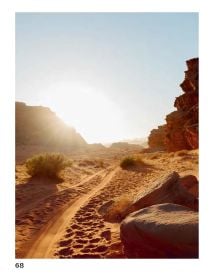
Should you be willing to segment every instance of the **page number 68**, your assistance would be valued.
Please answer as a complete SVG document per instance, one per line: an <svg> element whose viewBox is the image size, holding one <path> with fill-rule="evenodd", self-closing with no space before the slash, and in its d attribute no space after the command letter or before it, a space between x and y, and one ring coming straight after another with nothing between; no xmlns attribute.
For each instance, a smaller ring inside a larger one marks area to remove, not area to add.
<svg viewBox="0 0 220 280"><path fill-rule="evenodd" d="M15 268L24 268L24 263L15 263Z"/></svg>

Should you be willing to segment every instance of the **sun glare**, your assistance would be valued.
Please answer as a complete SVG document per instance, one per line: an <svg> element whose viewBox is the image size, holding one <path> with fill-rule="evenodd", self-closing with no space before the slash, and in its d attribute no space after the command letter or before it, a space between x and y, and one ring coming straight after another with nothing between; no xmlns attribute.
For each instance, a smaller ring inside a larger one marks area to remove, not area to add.
<svg viewBox="0 0 220 280"><path fill-rule="evenodd" d="M92 88L73 85L69 83L61 83L48 89L44 96L44 104L52 109L61 118L69 125L74 127L85 139L89 143L105 143L119 140L124 137L125 124L123 115L119 107L105 96L105 95L97 90Z"/></svg>

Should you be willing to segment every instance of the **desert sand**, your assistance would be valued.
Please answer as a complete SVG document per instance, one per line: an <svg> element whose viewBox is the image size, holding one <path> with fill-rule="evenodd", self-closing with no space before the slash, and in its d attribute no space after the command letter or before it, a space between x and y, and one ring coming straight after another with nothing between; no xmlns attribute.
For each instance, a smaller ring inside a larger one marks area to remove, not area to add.
<svg viewBox="0 0 220 280"><path fill-rule="evenodd" d="M126 198L132 198L140 192L150 187L152 182L162 175L176 170L181 176L188 175L195 175L198 179L198 150L171 152L156 152L152 153L140 152L136 154L147 164L143 167L139 167L125 170L120 167L121 160L127 152L117 150L117 153L108 149L106 151L85 153L81 152L68 155L74 162L73 166L65 169L61 175L61 179L56 181L30 178L26 171L24 163L25 157L18 160L16 167L16 258L125 258L120 237L119 223L111 223L104 220L99 210L102 205L109 201L117 199L122 200ZM133 155L132 151L128 152Z"/></svg>

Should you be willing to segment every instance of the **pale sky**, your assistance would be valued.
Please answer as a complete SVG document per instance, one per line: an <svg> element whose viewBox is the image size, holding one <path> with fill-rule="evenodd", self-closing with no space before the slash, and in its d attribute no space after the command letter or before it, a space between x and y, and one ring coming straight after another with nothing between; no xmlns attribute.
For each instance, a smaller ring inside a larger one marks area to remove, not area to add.
<svg viewBox="0 0 220 280"><path fill-rule="evenodd" d="M85 139L89 143L99 142L103 143L128 139L143 137L147 138L150 130L164 123L165 115L176 109L173 106L175 97L182 93L179 85L184 78L184 72L186 68L185 60L198 56L198 13L192 13L36 13L16 13L16 101L22 101L29 105L40 105L49 107L68 124L73 126Z"/></svg>

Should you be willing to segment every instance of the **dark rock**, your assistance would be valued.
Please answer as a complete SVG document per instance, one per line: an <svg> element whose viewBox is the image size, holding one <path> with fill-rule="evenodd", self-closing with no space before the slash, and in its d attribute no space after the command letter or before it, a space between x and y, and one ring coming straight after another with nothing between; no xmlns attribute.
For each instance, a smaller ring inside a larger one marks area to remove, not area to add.
<svg viewBox="0 0 220 280"><path fill-rule="evenodd" d="M120 234L122 242L124 246L124 253L129 258L198 258L198 213L193 211L186 207L174 204L160 204L158 205L154 205L150 207L142 209L129 215L121 224L120 229Z"/></svg>

